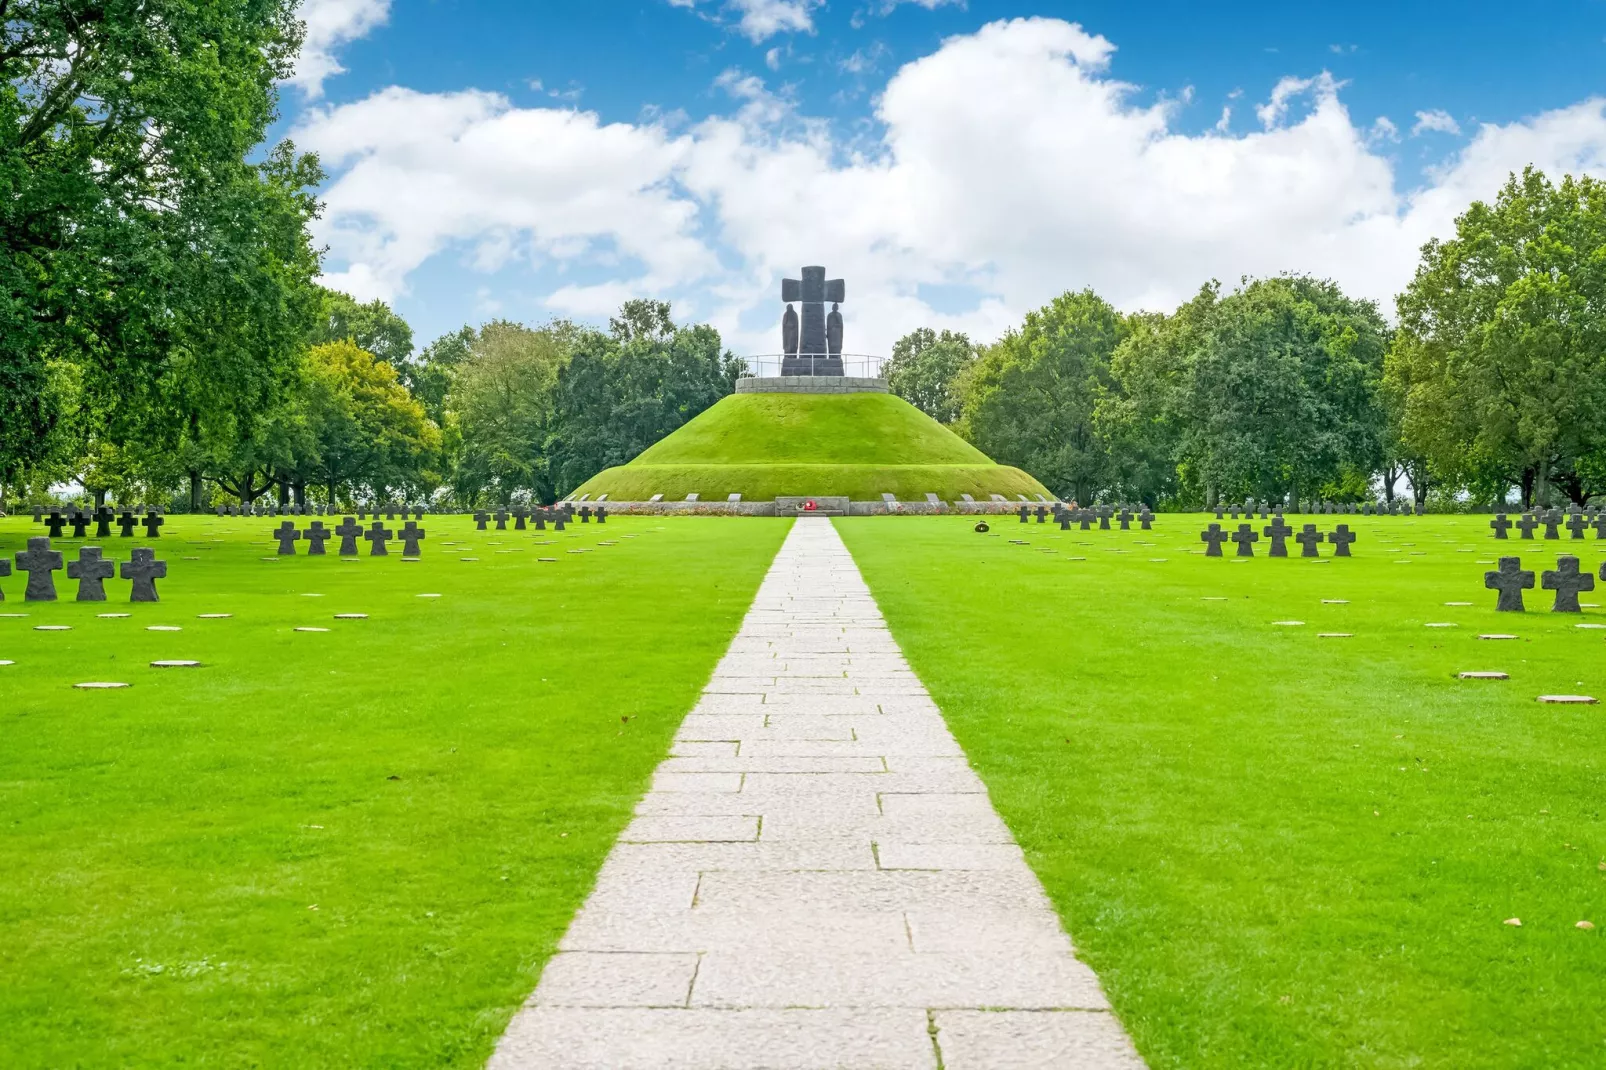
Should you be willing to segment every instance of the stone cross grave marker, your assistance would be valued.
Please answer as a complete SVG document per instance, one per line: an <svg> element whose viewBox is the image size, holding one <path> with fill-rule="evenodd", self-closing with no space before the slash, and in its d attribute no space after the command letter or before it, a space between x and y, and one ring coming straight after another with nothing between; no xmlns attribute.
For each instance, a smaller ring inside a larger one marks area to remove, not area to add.
<svg viewBox="0 0 1606 1070"><path fill-rule="evenodd" d="M605 506L598 505L594 514L596 519L599 524L605 524L608 513Z"/></svg>
<svg viewBox="0 0 1606 1070"><path fill-rule="evenodd" d="M1541 518L1546 530L1544 538L1548 540L1556 540L1560 539L1559 527L1562 521L1563 515L1559 509L1552 509L1545 512Z"/></svg>
<svg viewBox="0 0 1606 1070"><path fill-rule="evenodd" d="M1347 557L1351 556L1349 548L1351 544L1355 542L1358 537L1344 524L1339 524L1336 528L1328 537L1329 543L1335 546L1335 556L1342 557Z"/></svg>
<svg viewBox="0 0 1606 1070"><path fill-rule="evenodd" d="M1591 525L1597 533L1597 540L1606 540L1606 510L1595 516Z"/></svg>
<svg viewBox="0 0 1606 1070"><path fill-rule="evenodd" d="M473 515L477 530L483 531L487 529L487 523L489 519L489 514L483 511L476 511Z"/></svg>
<svg viewBox="0 0 1606 1070"><path fill-rule="evenodd" d="M86 538L88 533L87 529L92 520L91 513L79 507L73 507L69 517L69 522L73 530L71 538L80 539Z"/></svg>
<svg viewBox="0 0 1606 1070"><path fill-rule="evenodd" d="M1305 524L1299 534L1295 536L1295 541L1301 544L1301 556L1308 558L1319 557L1319 544L1324 541L1325 536L1317 529L1315 524Z"/></svg>
<svg viewBox="0 0 1606 1070"><path fill-rule="evenodd" d="M138 519L131 508L124 508L119 514L116 521L119 529L119 537L130 538L134 536L134 529L138 524Z"/></svg>
<svg viewBox="0 0 1606 1070"><path fill-rule="evenodd" d="M1152 529L1153 515L1145 505L1139 517L1141 530L1147 531Z"/></svg>
<svg viewBox="0 0 1606 1070"><path fill-rule="evenodd" d="M111 534L111 524L116 514L109 506L103 504L94 511L94 519L96 523L95 538L109 538Z"/></svg>
<svg viewBox="0 0 1606 1070"><path fill-rule="evenodd" d="M1057 515L1057 519L1061 531L1069 531L1074 518L1073 514L1068 510L1062 510Z"/></svg>
<svg viewBox="0 0 1606 1070"><path fill-rule="evenodd" d="M1205 556L1210 557L1222 557L1222 543L1227 540L1228 536L1222 529L1221 525L1217 523L1210 523L1200 537L1207 545Z"/></svg>
<svg viewBox="0 0 1606 1070"><path fill-rule="evenodd" d="M1215 519L1219 521L1224 519L1224 509L1219 504L1213 510Z"/></svg>
<svg viewBox="0 0 1606 1070"><path fill-rule="evenodd" d="M155 584L156 579L166 578L167 572L167 563L155 559L155 550L148 548L134 548L131 553L131 560L120 564L120 578L132 581L131 602L158 602L159 598Z"/></svg>
<svg viewBox="0 0 1606 1070"><path fill-rule="evenodd" d="M1029 505L1022 504L1017 508L1018 523L1025 524L1029 522Z"/></svg>
<svg viewBox="0 0 1606 1070"><path fill-rule="evenodd" d="M1522 539L1530 540L1534 538L1533 532L1539 526L1539 522L1532 513L1523 513L1516 525L1520 532Z"/></svg>
<svg viewBox="0 0 1606 1070"><path fill-rule="evenodd" d="M585 505L579 509L579 516L582 524L588 524L591 519L591 506Z"/></svg>
<svg viewBox="0 0 1606 1070"><path fill-rule="evenodd" d="M28 574L25 601L55 601L57 597L51 573L63 568L63 555L59 552L50 550L50 537L30 537L26 551L17 552L14 556L17 569Z"/></svg>
<svg viewBox="0 0 1606 1070"><path fill-rule="evenodd" d="M1585 531L1589 525L1587 519L1580 513L1572 513L1567 520L1566 526L1574 540L1581 540L1585 538Z"/></svg>
<svg viewBox="0 0 1606 1070"><path fill-rule="evenodd" d="M403 542L402 557L418 557L422 555L418 543L426 537L426 529L419 527L414 521L408 520L400 530L399 536Z"/></svg>
<svg viewBox="0 0 1606 1070"><path fill-rule="evenodd" d="M1035 511L1036 522L1040 524L1045 523L1048 515L1048 511L1046 507L1042 506L1038 506Z"/></svg>
<svg viewBox="0 0 1606 1070"><path fill-rule="evenodd" d="M509 515L506 509L498 509L494 515L495 525L495 530L502 531L507 530L507 522Z"/></svg>
<svg viewBox="0 0 1606 1070"><path fill-rule="evenodd" d="M552 518L555 531L564 531L569 515L565 509L559 508L554 513Z"/></svg>
<svg viewBox="0 0 1606 1070"><path fill-rule="evenodd" d="M47 529L48 537L54 539L62 537L63 529L68 521L60 509L52 509L44 519L44 523Z"/></svg>
<svg viewBox="0 0 1606 1070"><path fill-rule="evenodd" d="M1504 540L1508 539L1508 531L1512 525L1506 514L1500 513L1489 523L1489 527L1494 531L1494 538Z"/></svg>
<svg viewBox="0 0 1606 1070"><path fill-rule="evenodd" d="M1499 591L1496 609L1503 612L1524 612L1522 591L1535 587L1535 572L1522 570L1519 557L1508 556L1499 558L1499 569L1485 573L1485 588Z"/></svg>
<svg viewBox="0 0 1606 1070"><path fill-rule="evenodd" d="M1129 531L1131 522L1134 517L1128 508L1123 507L1118 516L1118 520L1120 525L1120 529L1124 531Z"/></svg>
<svg viewBox="0 0 1606 1070"><path fill-rule="evenodd" d="M103 580L115 577L116 567L115 562L103 560L101 547L86 546L79 549L78 560L68 564L66 570L68 578L78 580L77 601L106 601Z"/></svg>
<svg viewBox="0 0 1606 1070"><path fill-rule="evenodd" d="M1239 525L1236 531L1232 533L1231 538L1237 545L1236 557L1254 557L1253 543L1259 541L1260 537L1247 522Z"/></svg>
<svg viewBox="0 0 1606 1070"><path fill-rule="evenodd" d="M514 518L514 530L526 530L529 510L522 505L516 507L511 511Z"/></svg>
<svg viewBox="0 0 1606 1070"><path fill-rule="evenodd" d="M308 556L321 556L326 554L325 543L331 536L333 532L326 528L321 520L313 520L303 534L308 544Z"/></svg>
<svg viewBox="0 0 1606 1070"><path fill-rule="evenodd" d="M1111 506L1101 506L1096 509L1098 517L1100 530L1111 530L1110 525L1112 510Z"/></svg>
<svg viewBox="0 0 1606 1070"><path fill-rule="evenodd" d="M1593 591L1595 587L1595 578L1589 571L1580 571L1579 560L1576 556L1564 555L1558 557L1557 569L1544 571L1541 578L1542 589L1556 591L1552 612L1580 613L1581 609L1578 598L1579 593Z"/></svg>
<svg viewBox="0 0 1606 1070"><path fill-rule="evenodd" d="M166 521L156 510L151 509L140 523L145 527L145 538L155 539L160 537L160 529Z"/></svg>
<svg viewBox="0 0 1606 1070"><path fill-rule="evenodd" d="M824 266L804 266L800 279L782 279L782 301L788 304L783 319L783 358L782 375L841 375L845 372L841 361L842 319L838 306L845 301L845 284L843 279L826 280ZM801 305L801 323L791 307L792 301ZM834 305L830 316L825 313L825 303Z"/></svg>
<svg viewBox="0 0 1606 1070"><path fill-rule="evenodd" d="M537 508L532 511L532 519L535 530L544 531L546 523L546 513L544 509Z"/></svg>
<svg viewBox="0 0 1606 1070"><path fill-rule="evenodd" d="M342 539L338 552L339 556L356 556L359 552L356 540L362 534L363 529L352 516L345 516L340 525L333 529L333 533Z"/></svg>
<svg viewBox="0 0 1606 1070"><path fill-rule="evenodd" d="M1274 518L1273 523L1265 527L1263 531L1269 541L1268 556L1272 557L1283 558L1287 557L1286 538L1293 533L1294 529L1286 524L1279 514Z"/></svg>
<svg viewBox="0 0 1606 1070"><path fill-rule="evenodd" d="M384 526L383 521L376 519L364 536L370 543L370 556L388 556L387 543L393 537L394 532Z"/></svg>
<svg viewBox="0 0 1606 1070"><path fill-rule="evenodd" d="M12 568L11 561L0 557L0 577L9 577L12 573ZM0 602L4 602L4 592L0 590Z"/></svg>
<svg viewBox="0 0 1606 1070"><path fill-rule="evenodd" d="M282 555L292 555L296 553L295 543L301 539L301 533L293 521L287 519L276 529L272 533L278 540L277 554Z"/></svg>

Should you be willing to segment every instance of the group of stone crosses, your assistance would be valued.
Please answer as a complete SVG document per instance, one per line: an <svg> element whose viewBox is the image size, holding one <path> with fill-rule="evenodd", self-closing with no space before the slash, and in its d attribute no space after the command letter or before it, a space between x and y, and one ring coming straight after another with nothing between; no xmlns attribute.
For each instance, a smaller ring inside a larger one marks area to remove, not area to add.
<svg viewBox="0 0 1606 1070"><path fill-rule="evenodd" d="M1304 524L1298 533L1285 522L1280 511L1272 516L1272 523L1261 529L1269 542L1268 557L1285 558L1289 556L1286 544L1289 535L1301 546L1301 557L1315 558L1320 556L1319 546L1324 540L1334 547L1334 557L1351 557L1350 546L1358 537L1344 524L1338 524L1332 533L1325 534L1318 530L1316 524ZM1241 523L1235 531L1227 532L1218 523L1210 523L1200 537L1206 544L1205 557L1222 557L1222 545L1229 540L1236 544L1238 557L1254 557L1254 543L1261 541L1261 533L1255 532L1251 524Z"/></svg>
<svg viewBox="0 0 1606 1070"><path fill-rule="evenodd" d="M370 543L370 556L389 556L388 545L393 538L402 539L402 557L421 557L420 542L426 538L426 530L410 519L398 530L387 528L382 520L376 519L365 529L353 516L345 516L340 525L330 529L320 520L315 520L303 531L292 520L286 520L271 533L278 541L277 554L282 555L295 555L297 542L306 540L308 556L326 556L325 543L332 537L340 538L337 556L355 556L359 554L358 539L362 538Z"/></svg>
<svg viewBox="0 0 1606 1070"><path fill-rule="evenodd" d="M1136 514L1127 506L1116 507L1111 505L1084 507L1072 509L1060 502L1054 502L1051 506L1039 505L1035 507L1025 504L1020 505L1017 511L1019 522L1025 524L1035 515L1036 523L1046 523L1051 516L1062 530L1069 530L1072 524L1080 524L1080 530L1090 530L1093 524L1097 523L1100 530L1111 530L1111 519L1117 521L1122 531L1130 530L1133 519L1139 521L1141 530L1152 530L1154 515L1145 503Z"/></svg>
<svg viewBox="0 0 1606 1070"><path fill-rule="evenodd" d="M56 507L48 508L37 505L33 507L33 522L44 524L51 539L67 537L82 539L90 537L88 529L91 524L95 525L94 538L111 538L111 525L118 525L120 537L133 537L135 528L143 525L145 537L151 539L160 538L160 529L165 522L158 508L125 506L118 509L103 505L90 509L78 506ZM64 536L64 529L70 526L73 530L70 536ZM137 515L142 511L146 514L142 517Z"/></svg>
<svg viewBox="0 0 1606 1070"><path fill-rule="evenodd" d="M291 502L281 506L271 502L240 505L229 504L216 506L216 515L220 517L236 517L316 516L339 515L340 509L324 505L299 505ZM370 514L377 521L383 513L385 519L394 520L399 515L404 521L411 512L415 519L422 520L426 511L422 506L413 506L397 503L382 503L360 506L355 511L358 519L367 519Z"/></svg>
<svg viewBox="0 0 1606 1070"><path fill-rule="evenodd" d="M1352 503L1338 503L1327 501L1309 501L1303 512L1315 515L1333 515L1422 516L1427 514L1424 504L1395 499L1391 501ZM1217 507L1215 511L1216 519L1223 519L1224 510L1232 513L1232 519L1237 519L1237 505ZM1243 507L1246 518L1255 512L1255 502L1251 500ZM1296 515L1302 511L1296 501L1286 511ZM1259 506L1260 519L1266 519L1267 504L1262 502Z"/></svg>
<svg viewBox="0 0 1606 1070"><path fill-rule="evenodd" d="M1581 613L1578 594L1595 590L1595 576L1581 567L1577 556L1559 555L1556 569L1543 571L1540 587L1555 592L1552 612ZM1508 556L1499 558L1499 568L1485 573L1485 587L1498 592L1496 610L1504 612L1521 612L1525 610L1522 591L1535 588L1535 572L1522 569L1519 556ZM1600 576L1606 581L1606 565L1601 565Z"/></svg>
<svg viewBox="0 0 1606 1070"><path fill-rule="evenodd" d="M577 512L573 503L563 502L549 509L518 506L511 509L502 508L493 513L481 510L473 514L477 529L483 531L488 530L488 524L494 522L495 530L506 531L509 519L514 520L514 530L528 530L531 522L536 530L546 530L546 524L550 522L558 532L565 530L566 524L578 518L581 523L589 523L594 517L599 524L605 524L608 515L605 507L600 505L593 510L590 505L582 506Z"/></svg>
<svg viewBox="0 0 1606 1070"><path fill-rule="evenodd" d="M1565 527L1573 540L1584 540L1586 530L1594 529L1597 540L1606 539L1606 511L1598 510L1586 511L1573 507L1564 513L1561 509L1540 510L1524 513L1514 525L1504 513L1497 514L1489 525L1496 539L1509 539L1509 529L1516 526L1522 539L1531 540L1535 538L1535 529L1544 526L1546 540L1561 539L1560 528Z"/></svg>
<svg viewBox="0 0 1606 1070"><path fill-rule="evenodd" d="M132 581L130 602L159 602L155 581L167 577L167 563L156 559L154 550L147 548L133 548L130 560L120 563L104 559L102 548L97 546L79 547L77 560L65 565L67 578L78 581L77 600L95 602L107 600L103 582L120 574L122 579ZM24 598L28 602L57 600L53 573L63 569L64 554L51 549L50 537L33 537L28 540L28 548L13 555L17 570L28 575ZM0 557L0 577L12 575L12 563ZM5 599L0 590L0 602Z"/></svg>

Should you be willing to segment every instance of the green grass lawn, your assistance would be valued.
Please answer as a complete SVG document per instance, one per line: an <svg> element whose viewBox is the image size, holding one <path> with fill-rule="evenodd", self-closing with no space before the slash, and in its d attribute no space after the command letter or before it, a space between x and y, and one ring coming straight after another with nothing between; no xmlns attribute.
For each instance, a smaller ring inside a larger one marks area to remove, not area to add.
<svg viewBox="0 0 1606 1070"><path fill-rule="evenodd" d="M722 500L736 492L751 502L787 495L845 495L855 500L878 500L885 492L907 501L923 501L927 492L955 501L964 492L984 501L992 493L1033 496L1048 493L1035 479L1018 469L994 464L985 454L901 398L888 394L762 394L729 395L627 464L605 470L577 489L576 493L609 494L615 501L646 500L657 493L674 502L695 491L706 501Z"/></svg>
<svg viewBox="0 0 1606 1070"><path fill-rule="evenodd" d="M0 748L0 1066L479 1066L538 975L676 728L729 642L787 529L786 522L625 518L557 533L474 531L470 520L429 516L423 561L295 557L272 561L271 520L172 516L160 541L100 539L110 555L127 560L130 545L156 545L170 565L160 604L129 605L127 582L108 582L108 603L74 603L76 584L57 574L60 603L23 603L21 577L4 579L0 638ZM0 550L8 556L43 529L21 518L0 521ZM130 682L128 690L85 692L71 686L90 679ZM149 661L200 659L201 669L150 669ZM39 624L71 624L71 632L33 631ZM58 542L70 561L80 543Z"/></svg>
<svg viewBox="0 0 1606 1070"><path fill-rule="evenodd" d="M1606 1064L1606 706L1542 706L1541 693L1606 694L1606 632L1575 626L1606 623L1606 613L1551 615L1549 592L1529 591L1527 615L1496 614L1481 576L1498 553L1521 553L1528 568L1553 568L1557 553L1577 553L1598 573L1606 542L1494 542L1483 518L1290 517L1290 522L1348 523L1361 534L1351 560L1204 559L1197 536L1207 517L1162 515L1155 532L1072 531L996 518L990 538L962 518L866 518L836 521L913 665L931 691L1143 1053L1155 1067L1600 1067ZM1505 670L1507 682L1459 681L1458 671ZM1478 640L1488 632L1517 633L1518 641Z"/></svg>

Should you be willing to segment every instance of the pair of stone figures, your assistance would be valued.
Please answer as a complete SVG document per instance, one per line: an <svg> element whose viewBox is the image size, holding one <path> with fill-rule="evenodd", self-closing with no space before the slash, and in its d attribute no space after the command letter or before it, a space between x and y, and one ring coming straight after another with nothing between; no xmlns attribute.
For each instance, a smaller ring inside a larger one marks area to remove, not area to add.
<svg viewBox="0 0 1606 1070"><path fill-rule="evenodd" d="M803 267L801 279L782 279L782 300L787 303L782 323L783 375L802 374L842 375L843 321L839 306L845 299L844 280L826 280L824 267ZM791 305L795 301L801 305L801 318ZM833 306L828 316L825 312L824 305L828 302Z"/></svg>

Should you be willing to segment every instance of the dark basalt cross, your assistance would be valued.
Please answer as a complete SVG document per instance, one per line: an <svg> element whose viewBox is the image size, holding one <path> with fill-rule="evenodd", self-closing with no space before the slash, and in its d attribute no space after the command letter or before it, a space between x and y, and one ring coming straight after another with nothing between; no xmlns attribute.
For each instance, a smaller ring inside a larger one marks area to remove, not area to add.
<svg viewBox="0 0 1606 1070"><path fill-rule="evenodd" d="M844 375L840 347L840 312L833 307L832 322L828 324L824 306L828 302L837 305L845 301L845 284L842 279L826 280L824 266L805 266L801 272L801 279L783 279L781 300L787 303L798 302L801 311L796 350L791 348L793 326L783 319L783 354L782 375ZM830 343L834 340L838 343L834 349Z"/></svg>
<svg viewBox="0 0 1606 1070"><path fill-rule="evenodd" d="M1080 530L1085 531L1090 530L1092 524L1096 518L1093 510L1088 508L1082 508L1077 511L1076 519L1080 525Z"/></svg>
<svg viewBox="0 0 1606 1070"><path fill-rule="evenodd" d="M399 536L403 543L402 557L420 557L421 553L418 543L426 537L426 530L417 526L414 521L409 520L400 528Z"/></svg>
<svg viewBox="0 0 1606 1070"><path fill-rule="evenodd" d="M134 529L139 522L132 510L126 508L118 515L117 522L120 536L126 538L133 537Z"/></svg>
<svg viewBox="0 0 1606 1070"><path fill-rule="evenodd" d="M1581 592L1594 591L1595 579L1591 573L1580 571L1579 560L1576 556L1564 555L1558 557L1557 569L1543 572L1541 582L1542 589L1556 591L1552 612L1582 612L1577 596Z"/></svg>
<svg viewBox="0 0 1606 1070"><path fill-rule="evenodd" d="M73 530L71 538L82 539L87 537L89 525L92 521L92 515L81 508L74 507L71 513L69 522Z"/></svg>
<svg viewBox="0 0 1606 1070"><path fill-rule="evenodd" d="M1129 531L1131 522L1134 517L1129 509L1123 507L1118 516L1121 531Z"/></svg>
<svg viewBox="0 0 1606 1070"><path fill-rule="evenodd" d="M0 558L0 577L9 577L12 573L11 561ZM4 593L0 590L0 602L4 602Z"/></svg>
<svg viewBox="0 0 1606 1070"><path fill-rule="evenodd" d="M326 554L325 543L333 533L325 527L322 521L314 520L304 532L304 537L308 543L308 556L320 556Z"/></svg>
<svg viewBox="0 0 1606 1070"><path fill-rule="evenodd" d="M14 555L17 568L28 574L25 601L55 601L57 597L51 573L63 568L63 554L50 550L50 539L46 537L34 537L28 539L28 549Z"/></svg>
<svg viewBox="0 0 1606 1070"><path fill-rule="evenodd" d="M370 556L388 556L387 543L393 537L394 532L384 526L382 521L376 519L364 536L370 543Z"/></svg>
<svg viewBox="0 0 1606 1070"><path fill-rule="evenodd" d="M1206 557L1222 557L1222 545L1229 537L1222 529L1220 524L1212 523L1201 534L1200 539L1207 544Z"/></svg>
<svg viewBox="0 0 1606 1070"><path fill-rule="evenodd" d="M1099 526L1100 530L1110 530L1110 520L1112 512L1112 508L1108 506L1102 506L1097 509L1099 520Z"/></svg>
<svg viewBox="0 0 1606 1070"><path fill-rule="evenodd" d="M1589 525L1588 520L1580 513L1572 513L1565 524L1573 539L1580 540L1585 538L1585 531Z"/></svg>
<svg viewBox="0 0 1606 1070"><path fill-rule="evenodd" d="M1562 519L1562 514L1559 509L1551 509L1543 514L1542 521L1546 529L1544 539L1549 540L1556 540L1560 539L1559 529Z"/></svg>
<svg viewBox="0 0 1606 1070"><path fill-rule="evenodd" d="M1334 531L1328 537L1329 543L1335 546L1335 557L1351 557L1349 546L1356 541L1357 536L1344 524L1339 524Z"/></svg>
<svg viewBox="0 0 1606 1070"><path fill-rule="evenodd" d="M473 516L477 530L483 531L487 529L487 523L489 519L489 514L483 511L477 511Z"/></svg>
<svg viewBox="0 0 1606 1070"><path fill-rule="evenodd" d="M95 509L94 516L96 525L95 538L109 538L111 534L110 526L115 516L113 511L109 506L103 505Z"/></svg>
<svg viewBox="0 0 1606 1070"><path fill-rule="evenodd" d="M599 505L595 511L595 518L598 524L605 524L607 515L606 507Z"/></svg>
<svg viewBox="0 0 1606 1070"><path fill-rule="evenodd" d="M48 537L54 539L62 537L63 530L67 523L67 519L59 509L53 509L43 521L47 529Z"/></svg>
<svg viewBox="0 0 1606 1070"><path fill-rule="evenodd" d="M507 521L509 518L509 513L504 509L499 509L494 515L496 530L503 531L507 530Z"/></svg>
<svg viewBox="0 0 1606 1070"><path fill-rule="evenodd" d="M1028 505L1023 504L1018 507L1017 512L1019 523L1025 524L1029 523L1030 509Z"/></svg>
<svg viewBox="0 0 1606 1070"><path fill-rule="evenodd" d="M141 523L145 528L145 537L155 539L160 537L160 529L165 522L162 516L154 509L149 511Z"/></svg>
<svg viewBox="0 0 1606 1070"><path fill-rule="evenodd" d="M286 520L272 533L278 540L277 554L282 555L292 555L296 554L295 543L301 539L301 534L293 521Z"/></svg>
<svg viewBox="0 0 1606 1070"><path fill-rule="evenodd" d="M1048 509L1043 506L1039 506L1035 511L1036 522L1040 524L1045 523L1048 515Z"/></svg>
<svg viewBox="0 0 1606 1070"><path fill-rule="evenodd" d="M102 581L115 577L116 567L114 562L103 560L101 547L86 546L79 549L78 560L68 564L66 570L68 578L78 580L77 601L105 601L106 597Z"/></svg>
<svg viewBox="0 0 1606 1070"><path fill-rule="evenodd" d="M1532 513L1524 513L1516 524L1521 534L1521 538L1525 540L1532 540L1534 537L1533 533L1539 523Z"/></svg>
<svg viewBox="0 0 1606 1070"><path fill-rule="evenodd" d="M1302 550L1301 557L1312 558L1319 557L1319 544L1324 541L1325 536L1319 531L1314 524L1305 524L1299 534L1295 536L1295 541L1301 544Z"/></svg>
<svg viewBox="0 0 1606 1070"><path fill-rule="evenodd" d="M1146 531L1152 529L1153 515L1145 508L1139 517L1141 529Z"/></svg>
<svg viewBox="0 0 1606 1070"><path fill-rule="evenodd" d="M527 518L529 514L529 510L522 506L513 508L512 513L514 520L514 530L527 530Z"/></svg>
<svg viewBox="0 0 1606 1070"><path fill-rule="evenodd" d="M1070 530L1070 526L1074 519L1074 516L1071 511L1062 509L1055 514L1061 531L1066 531Z"/></svg>
<svg viewBox="0 0 1606 1070"><path fill-rule="evenodd" d="M1490 522L1489 526L1494 532L1494 538L1502 540L1507 539L1511 523L1505 514L1501 513L1496 515L1495 519Z"/></svg>
<svg viewBox="0 0 1606 1070"><path fill-rule="evenodd" d="M1485 588L1499 591L1496 609L1503 612L1524 612L1522 590L1534 588L1535 582L1535 572L1521 570L1520 557L1500 557L1498 570L1485 572Z"/></svg>
<svg viewBox="0 0 1606 1070"><path fill-rule="evenodd" d="M1254 557L1253 543L1259 541L1260 535L1254 531L1250 524L1240 524L1231 537L1237 545L1236 557Z"/></svg>
<svg viewBox="0 0 1606 1070"><path fill-rule="evenodd" d="M1262 530L1270 542L1268 556L1281 558L1287 557L1286 538L1293 533L1294 529L1287 525L1279 514L1274 518L1273 522Z"/></svg>
<svg viewBox="0 0 1606 1070"><path fill-rule="evenodd" d="M1597 540L1606 540L1606 510L1595 517L1591 525L1597 533Z"/></svg>
<svg viewBox="0 0 1606 1070"><path fill-rule="evenodd" d="M131 560L120 565L120 578L132 581L131 602L158 602L159 598L155 584L156 579L166 578L167 564L154 558L155 550L148 548L134 548L131 553Z"/></svg>
<svg viewBox="0 0 1606 1070"><path fill-rule="evenodd" d="M338 552L339 556L356 556L359 552L356 540L362 534L363 529L352 516L345 516L340 525L333 529L333 533L342 539Z"/></svg>

